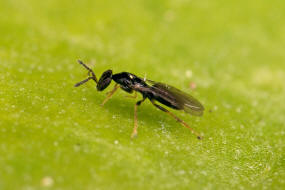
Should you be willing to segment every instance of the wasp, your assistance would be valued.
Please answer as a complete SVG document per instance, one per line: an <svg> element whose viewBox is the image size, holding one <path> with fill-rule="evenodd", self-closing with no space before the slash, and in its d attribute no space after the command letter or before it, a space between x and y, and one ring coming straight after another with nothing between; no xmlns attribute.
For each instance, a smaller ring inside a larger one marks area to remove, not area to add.
<svg viewBox="0 0 285 190"><path fill-rule="evenodd" d="M115 74L113 74L112 70L106 70L101 76L98 81L94 71L81 61L78 59L78 63L88 70L88 78L75 84L74 86L77 87L91 80L92 80L96 83L96 87L98 91L102 91L107 88L110 84L112 80L116 83L114 87L111 91L107 93L107 96L104 100L101 105L102 106L108 101L119 88L126 92L131 94L134 93L134 96L129 96L127 97L137 98L137 91L142 95L142 99L136 102L134 108L134 126L133 131L131 135L132 138L136 137L138 133L137 109L147 98L155 107L164 112L173 118L182 125L189 129L198 139L202 139L201 135L198 133L185 122L179 118L167 109L161 105L157 104L157 102L170 108L177 110L183 110L187 113L197 116L202 116L204 109L203 105L196 99L190 95L174 87L160 82L156 82L148 79L139 77L131 73L127 72L122 72Z"/></svg>

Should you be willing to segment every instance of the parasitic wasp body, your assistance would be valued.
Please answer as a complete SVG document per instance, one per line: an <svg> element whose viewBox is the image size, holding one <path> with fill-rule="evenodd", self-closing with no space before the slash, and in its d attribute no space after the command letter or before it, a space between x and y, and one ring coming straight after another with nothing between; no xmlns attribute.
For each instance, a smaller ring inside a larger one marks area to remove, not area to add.
<svg viewBox="0 0 285 190"><path fill-rule="evenodd" d="M133 131L131 136L132 138L137 136L137 130L138 126L137 119L137 109L139 105L147 99L157 108L162 111L166 113L173 118L178 122L184 126L191 130L192 133L196 135L198 139L203 138L185 122L169 111L165 108L155 102L158 102L170 108L177 110L183 110L187 113L197 116L203 116L204 107L198 100L184 92L176 88L166 84L146 79L141 78L133 74L128 72L124 72L113 74L112 70L108 70L103 73L98 81L95 74L92 69L91 69L81 61L79 59L79 63L88 70L88 78L82 81L75 84L75 88L85 83L90 80L92 80L97 84L96 87L98 91L102 91L109 86L112 80L116 83L114 87L111 91L107 93L107 96L100 106L102 106L108 101L117 90L119 88L120 88L128 93L135 93L134 96L129 96L127 97L137 98L137 92L142 93L142 99L136 102L134 109L134 126Z"/></svg>

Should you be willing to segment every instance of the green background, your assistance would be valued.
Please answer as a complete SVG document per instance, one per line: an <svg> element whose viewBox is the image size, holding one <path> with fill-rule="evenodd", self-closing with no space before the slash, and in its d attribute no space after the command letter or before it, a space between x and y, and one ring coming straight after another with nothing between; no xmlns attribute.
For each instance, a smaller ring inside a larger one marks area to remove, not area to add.
<svg viewBox="0 0 285 190"><path fill-rule="evenodd" d="M142 189L285 189L285 101L285 62L285 3L281 0L266 1L250 0L165 0L100 1L60 0L39 1L35 0L2 0L0 8L0 183L0 189ZM99 106L114 83L105 92L96 92L95 83L91 82L79 88L74 88L73 84L86 78L86 71L75 60L80 59L93 68L98 77L107 69L111 69L115 72L128 71L143 77L173 85L192 95L201 101L206 109L203 117L196 117L177 111L173 112L202 134L204 139L199 141L186 129L162 112L153 107L148 100L138 110L139 125L138 139L130 140L133 125L133 112L135 100L123 97L126 93L119 91L103 108ZM195 83L197 87L194 91L189 87L189 83Z"/></svg>

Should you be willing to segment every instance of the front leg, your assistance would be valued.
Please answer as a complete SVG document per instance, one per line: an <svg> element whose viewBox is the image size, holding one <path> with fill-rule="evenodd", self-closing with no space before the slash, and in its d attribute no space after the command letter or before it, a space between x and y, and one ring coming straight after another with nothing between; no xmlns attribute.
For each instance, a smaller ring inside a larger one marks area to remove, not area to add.
<svg viewBox="0 0 285 190"><path fill-rule="evenodd" d="M109 100L119 87L119 86L120 85L116 84L113 89L112 91L111 89L111 91L107 93L107 96L102 103L101 106L105 106L103 105Z"/></svg>

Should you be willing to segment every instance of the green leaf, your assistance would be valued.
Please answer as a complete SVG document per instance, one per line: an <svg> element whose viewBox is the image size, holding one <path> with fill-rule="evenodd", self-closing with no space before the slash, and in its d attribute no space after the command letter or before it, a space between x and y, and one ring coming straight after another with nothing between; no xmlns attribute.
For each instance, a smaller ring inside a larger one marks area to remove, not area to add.
<svg viewBox="0 0 285 190"><path fill-rule="evenodd" d="M152 0L118 1L60 1L50 0L46 1L27 0L25 1L1 1L0 12L0 174L0 189L133 189L285 189L285 98L285 45L284 33L285 7L283 1L262 2L258 1L214 1L182 0L156 1ZM107 69L112 69L114 73L125 71L144 77L172 85L192 95L204 104L205 110L203 117L197 117L178 111L170 110L204 136L200 142L191 132L146 101L138 108L138 138L132 140L130 136L134 125L134 106L136 100L124 97L126 93L120 90L103 107L99 106L105 98L105 93L113 88L114 82L103 93L98 92L93 80L75 89L74 84L86 78L87 74L85 69L76 62L79 58L92 68L98 77Z"/></svg>

